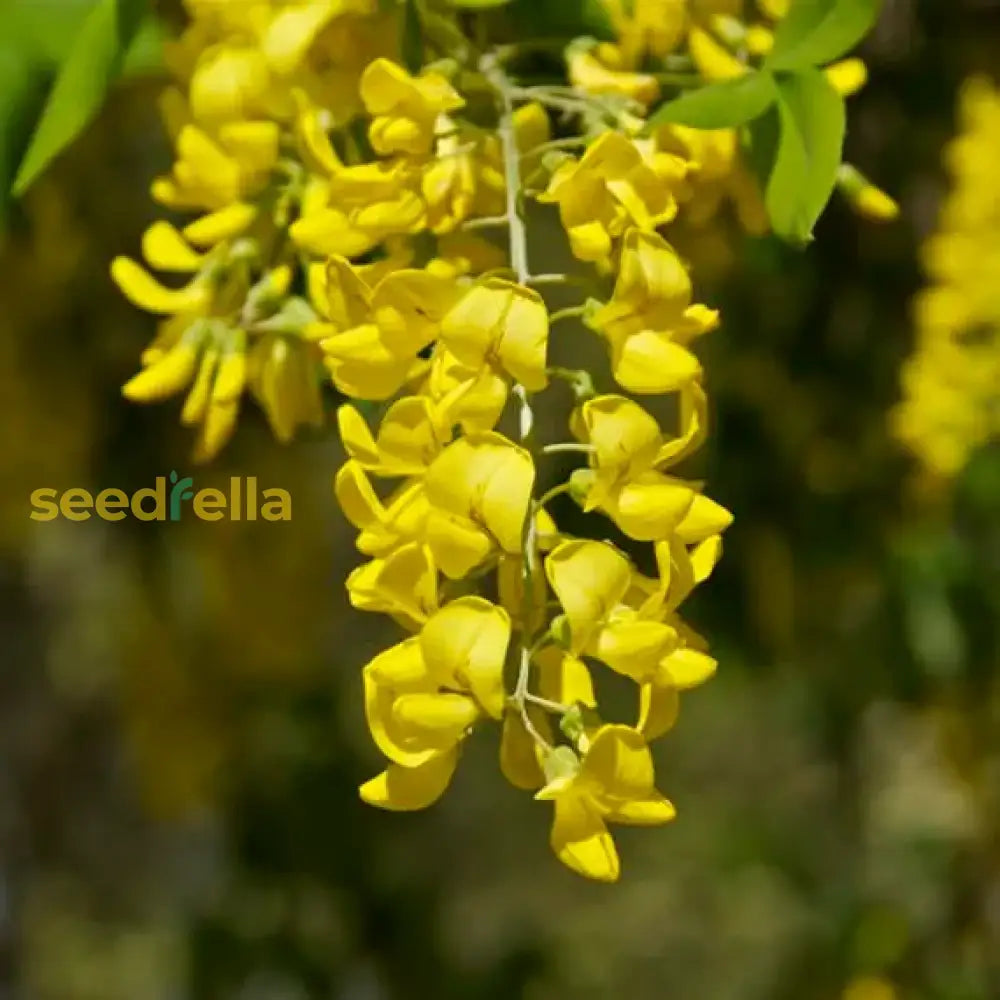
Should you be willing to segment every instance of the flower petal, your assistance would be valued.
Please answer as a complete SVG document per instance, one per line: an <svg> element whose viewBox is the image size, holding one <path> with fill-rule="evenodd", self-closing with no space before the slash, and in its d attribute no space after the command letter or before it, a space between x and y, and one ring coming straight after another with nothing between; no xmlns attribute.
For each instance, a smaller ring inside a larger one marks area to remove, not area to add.
<svg viewBox="0 0 1000 1000"><path fill-rule="evenodd" d="M457 748L433 757L420 766L407 768L392 764L383 772L362 785L359 791L361 797L367 804L394 811L413 811L428 807L441 797L450 782L457 763Z"/></svg>

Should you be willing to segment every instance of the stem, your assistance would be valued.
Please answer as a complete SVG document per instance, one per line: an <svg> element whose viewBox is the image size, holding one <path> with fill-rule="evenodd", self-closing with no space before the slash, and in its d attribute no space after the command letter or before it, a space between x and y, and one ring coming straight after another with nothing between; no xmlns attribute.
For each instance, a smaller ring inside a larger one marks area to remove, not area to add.
<svg viewBox="0 0 1000 1000"><path fill-rule="evenodd" d="M607 121L617 126L622 124L623 115L628 112L640 113L645 109L638 102L627 99L620 100L614 104L597 96L587 94L572 87L549 85L529 87L511 86L505 77L505 88L510 97L518 100L535 101L568 114L582 115L591 112L597 112Z"/></svg>
<svg viewBox="0 0 1000 1000"><path fill-rule="evenodd" d="M577 442L561 442L545 445L542 449L542 455L548 455L562 453L582 453L591 454L597 450L593 445Z"/></svg>
<svg viewBox="0 0 1000 1000"><path fill-rule="evenodd" d="M570 706L565 705L559 702L556 702L528 692L526 695L526 700L531 703L548 711L560 714L565 714L570 710Z"/></svg>
<svg viewBox="0 0 1000 1000"><path fill-rule="evenodd" d="M472 218L465 221L462 225L462 229L471 230L485 228L489 228L506 227L507 223L506 216L483 216L485 217Z"/></svg>
<svg viewBox="0 0 1000 1000"><path fill-rule="evenodd" d="M506 194L506 216L509 238L509 250L511 265L518 283L526 286L529 275L526 228L520 211L520 153L517 146L514 124L513 91L496 54L486 54L481 61L482 72L495 89L501 108L501 116L498 129L502 146ZM537 548L536 501L530 497L522 530L522 594L520 648L520 659L513 700L518 707L524 728L540 746L550 750L549 744L534 725L529 716L527 698L532 656L529 626L532 615L533 583L537 569ZM519 406L519 440L522 446L530 447L534 425L534 416L528 391L522 383L516 383L511 390Z"/></svg>
<svg viewBox="0 0 1000 1000"><path fill-rule="evenodd" d="M586 145L590 140L585 136L569 136L546 141L532 148L527 155L543 154L552 150L575 149Z"/></svg>
<svg viewBox="0 0 1000 1000"><path fill-rule="evenodd" d="M587 305L579 305L564 308L556 311L550 314L549 322L552 324L563 319L583 317L587 311Z"/></svg>
<svg viewBox="0 0 1000 1000"><path fill-rule="evenodd" d="M582 275L559 273L544 273L527 276L526 285L573 285L588 289L592 288L592 282L586 277Z"/></svg>
<svg viewBox="0 0 1000 1000"><path fill-rule="evenodd" d="M570 482L564 482L553 487L543 494L538 503L539 507L544 507L557 497L570 491L571 487Z"/></svg>

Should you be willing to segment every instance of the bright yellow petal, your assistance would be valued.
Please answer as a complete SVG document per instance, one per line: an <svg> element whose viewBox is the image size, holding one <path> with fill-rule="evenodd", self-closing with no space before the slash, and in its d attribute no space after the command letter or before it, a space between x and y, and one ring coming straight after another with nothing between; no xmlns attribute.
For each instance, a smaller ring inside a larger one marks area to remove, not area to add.
<svg viewBox="0 0 1000 1000"><path fill-rule="evenodd" d="M696 495L688 484L651 472L625 485L616 496L614 506L610 511L615 522L629 537L642 541L655 541L666 537L674 530L690 508Z"/></svg>
<svg viewBox="0 0 1000 1000"><path fill-rule="evenodd" d="M185 340L178 344L160 358L145 368L126 383L122 389L123 396L133 402L155 402L168 398L187 386L194 376L198 365L199 351L197 345Z"/></svg>
<svg viewBox="0 0 1000 1000"><path fill-rule="evenodd" d="M698 494L684 517L677 526L677 534L680 539L689 544L699 542L713 535L717 535L726 529L732 522L733 518L731 513L719 504L704 495Z"/></svg>
<svg viewBox="0 0 1000 1000"><path fill-rule="evenodd" d="M652 757L645 739L639 731L629 726L615 724L602 726L594 736L582 763L580 779L590 787L601 789L604 794L620 799L645 798L654 788L654 770Z"/></svg>
<svg viewBox="0 0 1000 1000"><path fill-rule="evenodd" d="M207 305L211 294L208 285L197 280L179 289L168 289L151 277L139 264L127 257L116 257L111 266L111 276L122 292L132 303L142 309L156 314L169 315L181 312L202 312Z"/></svg>
<svg viewBox="0 0 1000 1000"><path fill-rule="evenodd" d="M702 371L700 362L687 348L673 341L667 333L644 329L612 343L612 367L615 379L619 384L631 392L642 394L660 394L672 392L701 377Z"/></svg>
<svg viewBox="0 0 1000 1000"><path fill-rule="evenodd" d="M555 813L550 839L552 849L560 861L572 870L588 878L606 882L616 882L620 874L620 862L613 840L598 812L586 799L572 794L558 797L554 801Z"/></svg>
<svg viewBox="0 0 1000 1000"><path fill-rule="evenodd" d="M237 202L219 210L205 215L184 227L182 234L193 246L204 247L211 247L224 240L237 236L246 230L256 218L258 210L255 205Z"/></svg>
<svg viewBox="0 0 1000 1000"><path fill-rule="evenodd" d="M677 690L671 685L649 683L641 685L637 727L647 741L651 741L671 730L676 722L679 710L679 698Z"/></svg>
<svg viewBox="0 0 1000 1000"><path fill-rule="evenodd" d="M425 530L427 542L433 553L435 561L445 576L454 580L461 579L488 556L493 546L488 535L470 519L444 512L432 507L428 514Z"/></svg>
<svg viewBox="0 0 1000 1000"><path fill-rule="evenodd" d="M452 601L433 616L422 630L420 638L422 652L429 671L444 686L458 685L471 691L485 711L494 718L501 719L504 703L503 668L511 633L510 618L504 610L481 598L469 596Z"/></svg>
<svg viewBox="0 0 1000 1000"><path fill-rule="evenodd" d="M400 724L419 733L423 733L435 741L457 742L479 717L479 708L472 699L460 694L447 692L401 694L393 704L393 718Z"/></svg>
<svg viewBox="0 0 1000 1000"><path fill-rule="evenodd" d="M349 456L363 466L370 468L380 464L379 450L364 418L355 407L345 404L337 409L337 418L338 428L345 450Z"/></svg>
<svg viewBox="0 0 1000 1000"><path fill-rule="evenodd" d="M581 652L593 634L605 621L613 609L622 599L630 584L631 567L626 557L609 543L579 540L559 544L545 559L546 574L551 586L563 608L570 625L573 653Z"/></svg>
<svg viewBox="0 0 1000 1000"><path fill-rule="evenodd" d="M663 438L657 421L637 403L625 397L616 395L601 395L588 401L580 408L580 434L595 450L594 456L598 467L615 467L627 464L647 466L652 463Z"/></svg>
<svg viewBox="0 0 1000 1000"><path fill-rule="evenodd" d="M661 664L661 674L666 675L672 685L680 690L690 689L707 681L716 671L717 661L709 655L694 649L685 648L676 650L666 657Z"/></svg>
<svg viewBox="0 0 1000 1000"><path fill-rule="evenodd" d="M201 267L204 258L190 247L178 230L168 222L161 220L152 224L143 234L142 243L143 256L150 265L158 270L180 272L195 272Z"/></svg>
<svg viewBox="0 0 1000 1000"><path fill-rule="evenodd" d="M538 670L538 692L540 696L564 705L579 703L592 708L597 706L589 670L584 661L554 646L550 646L542 650L534 657Z"/></svg>
<svg viewBox="0 0 1000 1000"><path fill-rule="evenodd" d="M544 776L539 760L538 745L525 727L519 711L513 708L507 708L504 715L500 748L500 768L504 776L514 787L525 790L536 790L544 784ZM537 718L532 717L532 723L538 727L544 721L540 713Z"/></svg>
<svg viewBox="0 0 1000 1000"><path fill-rule="evenodd" d="M669 626L655 621L632 620L613 623L599 630L594 641L589 644L587 651L610 667L614 671L641 683L652 679L660 662L677 644L677 632Z"/></svg>
<svg viewBox="0 0 1000 1000"><path fill-rule="evenodd" d="M354 461L347 461L336 474L334 485L336 497L347 519L356 527L360 529L370 528L384 520L385 511L361 465Z"/></svg>
<svg viewBox="0 0 1000 1000"><path fill-rule="evenodd" d="M734 56L705 30L697 27L692 27L689 34L689 50L692 58L701 75L712 81L731 79L745 75L748 71L748 67Z"/></svg>
<svg viewBox="0 0 1000 1000"><path fill-rule="evenodd" d="M383 340L392 351L400 355L415 355L437 337L443 319L456 294L454 283L424 271L408 269L394 272L378 284L371 298L375 321L380 329Z"/></svg>
<svg viewBox="0 0 1000 1000"><path fill-rule="evenodd" d="M823 72L829 82L840 95L846 97L855 94L861 90L867 82L868 74L866 65L862 59L856 57L852 57L827 66Z"/></svg>
<svg viewBox="0 0 1000 1000"><path fill-rule="evenodd" d="M406 768L392 764L383 772L362 785L359 791L361 797L367 804L394 811L413 811L428 807L441 797L450 782L457 763L457 748L432 758L422 765L414 768Z"/></svg>

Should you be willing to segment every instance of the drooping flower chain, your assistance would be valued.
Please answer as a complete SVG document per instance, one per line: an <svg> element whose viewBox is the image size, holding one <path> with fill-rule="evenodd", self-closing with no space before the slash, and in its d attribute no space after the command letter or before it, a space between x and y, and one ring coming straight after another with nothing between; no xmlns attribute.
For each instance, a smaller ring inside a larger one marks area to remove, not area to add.
<svg viewBox="0 0 1000 1000"><path fill-rule="evenodd" d="M707 404L693 341L718 323L716 312L693 301L688 270L659 230L681 214L701 225L731 203L744 226L758 232L767 226L760 195L742 163L735 130L702 131L668 124L643 134L645 109L660 96L661 77L643 71L643 59L683 52L698 79L719 79L746 71L724 44L735 27L746 51L765 52L770 31L724 19L711 30L679 0L604 0L620 38L615 45L578 38L565 49L566 85L524 86L511 77L512 45L486 52L436 42L440 61L411 74L398 63L398 13L377 0L233 2L185 0L191 23L171 53L178 84L164 95L164 114L177 151L172 173L154 184L153 195L170 209L203 213L181 230L158 221L143 236L143 255L153 268L192 276L181 289L165 288L130 258L116 259L112 276L135 304L164 318L139 372L123 389L130 400L153 401L186 392L180 420L197 429L195 459L213 458L234 431L244 391L259 401L279 441L323 420L320 372L349 400L336 414L348 461L336 476L335 492L367 560L346 582L354 606L392 616L409 636L374 658L363 670L367 724L388 766L360 790L365 801L389 809L424 808L443 794L470 733L491 721L501 725L500 768L512 783L554 803L551 845L564 864L589 877L613 881L620 870L608 823L656 824L672 819L674 808L655 788L648 742L670 730L681 692L705 681L716 669L703 641L678 616L679 605L713 571L730 514L672 471L705 440ZM614 275L611 293L550 314L537 288L564 276L531 274L523 205L531 197L556 207L574 257L594 265L595 281ZM550 327L576 316L604 341L618 392L596 394L590 373L548 366ZM647 577L611 542L575 539L560 531L547 507L562 492L628 538L652 545L657 575ZM532 401L555 379L567 380L577 399L565 441L540 441ZM604 670L628 678L635 686L635 711L625 720L605 719L596 696ZM537 470L555 453L578 454L581 463L568 480L539 495ZM627 393L675 396L678 422L668 432ZM864 66L852 59L826 71L845 92L862 84ZM481 230L506 231L506 253L477 235ZM872 200L870 184L851 177L857 203ZM497 430L505 413L515 415L518 431L510 438ZM374 432L366 416L373 402L382 410ZM551 137L553 115L573 134ZM764 12L778 18L784 5L770 0Z"/></svg>

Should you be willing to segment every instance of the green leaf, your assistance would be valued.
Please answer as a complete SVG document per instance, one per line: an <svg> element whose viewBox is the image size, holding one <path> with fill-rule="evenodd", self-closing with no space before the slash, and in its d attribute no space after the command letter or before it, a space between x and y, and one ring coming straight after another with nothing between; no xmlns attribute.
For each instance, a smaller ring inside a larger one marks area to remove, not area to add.
<svg viewBox="0 0 1000 1000"><path fill-rule="evenodd" d="M48 164L84 127L98 111L109 87L122 70L126 53L142 22L148 0L99 0L87 17L62 66L14 183L14 194L22 194Z"/></svg>
<svg viewBox="0 0 1000 1000"><path fill-rule="evenodd" d="M28 53L11 48L0 48L0 230L2 228L8 212L10 187L20 158L27 143L34 115L44 96L44 77Z"/></svg>
<svg viewBox="0 0 1000 1000"><path fill-rule="evenodd" d="M766 129L774 126L762 120L762 127L753 132L755 146L770 143L774 151L758 149L757 156L770 158L769 166L754 157L765 176L765 200L774 233L796 244L806 244L812 237L813 228L831 196L841 160L846 121L844 101L818 69L776 77L778 134L776 142L767 138Z"/></svg>
<svg viewBox="0 0 1000 1000"><path fill-rule="evenodd" d="M483 9L499 7L511 2L511 0L448 0L452 7L467 9Z"/></svg>
<svg viewBox="0 0 1000 1000"><path fill-rule="evenodd" d="M674 123L702 129L716 129L740 126L759 118L776 101L777 93L773 77L768 72L755 72L733 79L720 82L687 92L659 107L649 119L651 125Z"/></svg>
<svg viewBox="0 0 1000 1000"><path fill-rule="evenodd" d="M775 70L791 70L823 65L837 59L858 44L870 30L877 19L882 0L792 0L791 7L776 29L773 48L765 61L765 66Z"/></svg>
<svg viewBox="0 0 1000 1000"><path fill-rule="evenodd" d="M29 56L36 65L49 65L61 63L71 46L95 0L31 0L19 2L8 0L0 5L0 47L11 48Z"/></svg>
<svg viewBox="0 0 1000 1000"><path fill-rule="evenodd" d="M424 46L420 12L417 5L417 0L405 0L405 4L402 22L400 46L404 64L410 73L415 74L419 72L424 62Z"/></svg>

